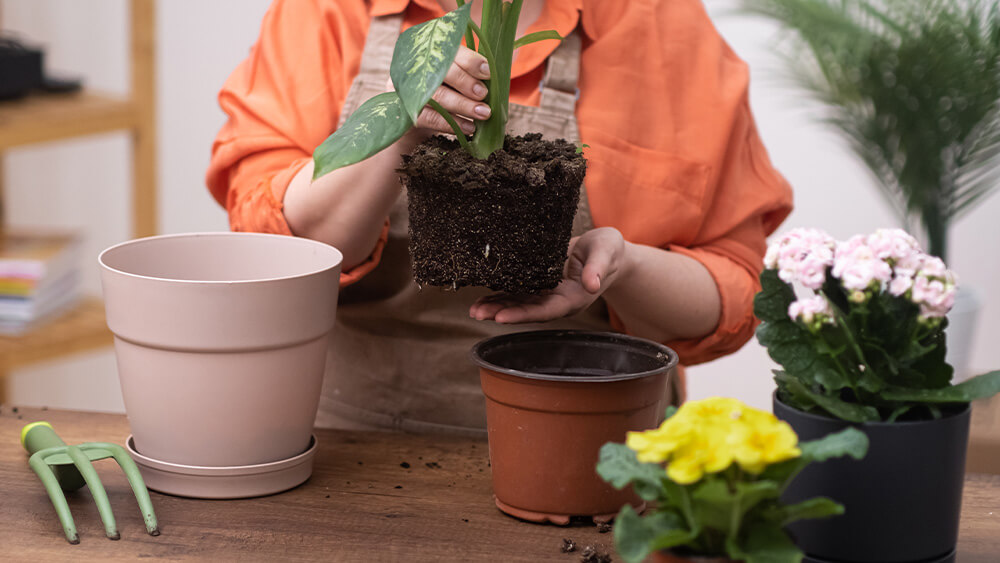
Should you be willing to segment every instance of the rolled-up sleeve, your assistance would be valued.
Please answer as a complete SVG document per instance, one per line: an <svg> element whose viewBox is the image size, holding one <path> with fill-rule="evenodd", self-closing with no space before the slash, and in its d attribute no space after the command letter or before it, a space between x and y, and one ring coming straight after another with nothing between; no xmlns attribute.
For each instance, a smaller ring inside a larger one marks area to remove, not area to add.
<svg viewBox="0 0 1000 563"><path fill-rule="evenodd" d="M309 161L313 150L335 129L351 80L345 49L357 48L358 37L345 36L367 27L358 24L367 19L367 8L362 0L346 1L332 7L316 0L276 0L263 19L258 40L247 57L228 78L218 96L219 104L228 117L214 142L206 180L210 193L227 210L231 230L293 235L283 212L283 198L290 182ZM341 275L341 284L345 285L357 280L376 266L389 231L386 223L380 240L367 260Z"/></svg>

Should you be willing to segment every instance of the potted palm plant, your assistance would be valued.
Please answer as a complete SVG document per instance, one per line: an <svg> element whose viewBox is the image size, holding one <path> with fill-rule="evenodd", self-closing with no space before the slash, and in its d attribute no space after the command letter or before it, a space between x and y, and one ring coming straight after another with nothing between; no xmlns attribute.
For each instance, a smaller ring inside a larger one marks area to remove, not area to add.
<svg viewBox="0 0 1000 563"><path fill-rule="evenodd" d="M666 421L656 430L629 433L625 444L609 443L602 447L597 473L619 489L631 484L642 498L656 503L654 509L642 518L629 506L622 507L614 528L616 549L626 562L639 563L652 553L654 560L665 563L745 561L749 563L798 563L803 557L783 528L791 522L843 514L844 508L829 498L811 498L791 505L780 501L781 494L808 464L843 456L863 458L869 445L863 433L849 428L817 440L801 443L789 425L766 413L729 398L711 398L668 409Z"/></svg>
<svg viewBox="0 0 1000 563"><path fill-rule="evenodd" d="M807 469L787 491L789 501L821 493L835 497L847 507L847 514L822 522L804 522L791 527L804 551L818 560L889 562L920 561L953 561L957 539L971 401L1000 393L1000 370L952 386L952 367L945 361L947 314L954 301L956 277L939 258L925 255L914 238L900 230L881 230L840 242L814 228L790 231L769 247L761 276L762 290L755 298L755 313L762 321L756 337L782 369L776 372L775 415L787 421L805 440L853 425L867 434L871 443L871 453L862 461L839 460ZM794 286L806 294L797 298Z"/></svg>
<svg viewBox="0 0 1000 563"><path fill-rule="evenodd" d="M792 38L787 58L794 80L828 109L827 119L844 137L875 178L877 186L912 232L919 234L932 255L948 260L949 230L956 220L973 209L1000 186L1000 15L996 1L962 0L742 0L742 6L749 12L765 16L779 23ZM960 379L967 376L966 364L979 306L974 293L964 286L951 321L951 332L956 338L949 357Z"/></svg>
<svg viewBox="0 0 1000 563"><path fill-rule="evenodd" d="M562 39L555 31L539 31L520 38L515 37L522 1L483 0L481 27L470 19L470 3L458 0L459 9L404 31L395 47L389 72L395 89L367 100L314 152L315 178L370 157L404 136L427 105L442 116L454 130L455 140L435 136L406 156L400 171L407 189L410 230L410 250L416 282L453 288L476 285L509 292L533 292L556 287L561 278L586 166L581 148L562 140L544 140L536 133L513 138L506 135L513 54L518 47L542 40ZM442 83L463 40L487 59L492 77L487 82L490 118L477 122L475 135L468 140L455 120L432 96Z"/></svg>

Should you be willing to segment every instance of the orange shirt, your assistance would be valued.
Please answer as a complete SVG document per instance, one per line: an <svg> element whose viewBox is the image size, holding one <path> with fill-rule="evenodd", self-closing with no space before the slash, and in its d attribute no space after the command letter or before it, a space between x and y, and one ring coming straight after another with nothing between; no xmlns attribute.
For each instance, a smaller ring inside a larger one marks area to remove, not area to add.
<svg viewBox="0 0 1000 563"><path fill-rule="evenodd" d="M757 133L748 103L748 69L719 36L698 0L547 0L543 13L528 31L554 29L564 36L579 26L583 36L577 116L588 162L586 185L594 225L616 227L627 240L685 254L701 262L714 277L721 296L722 312L717 331L703 338L668 343L688 366L738 350L751 336L756 323L751 312L767 237L791 211L791 189L771 164ZM291 179L338 123L340 110L357 70L371 17L406 11L405 28L444 14L435 0L276 0L265 16L257 45L225 83L218 100L230 118L214 142L207 183L212 195L228 209L232 230L291 234L280 203ZM512 69L511 103L538 106L544 62L557 43L545 40L522 48ZM343 275L341 283L350 283L375 267L381 250L377 247L369 260ZM626 330L612 314L612 323Z"/></svg>

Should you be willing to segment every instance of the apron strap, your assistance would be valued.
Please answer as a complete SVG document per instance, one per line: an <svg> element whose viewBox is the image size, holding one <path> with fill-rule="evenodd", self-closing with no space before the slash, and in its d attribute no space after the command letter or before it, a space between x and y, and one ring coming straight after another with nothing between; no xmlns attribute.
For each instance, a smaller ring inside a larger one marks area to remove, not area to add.
<svg viewBox="0 0 1000 563"><path fill-rule="evenodd" d="M395 45L400 35L404 16L403 13L377 17L372 19L362 54L358 76L371 80L384 81L389 78L389 70Z"/></svg>
<svg viewBox="0 0 1000 563"><path fill-rule="evenodd" d="M541 95L540 107L556 112L573 115L579 93L578 86L581 46L581 40L577 31L572 31L561 43L549 57L544 77L540 85Z"/></svg>

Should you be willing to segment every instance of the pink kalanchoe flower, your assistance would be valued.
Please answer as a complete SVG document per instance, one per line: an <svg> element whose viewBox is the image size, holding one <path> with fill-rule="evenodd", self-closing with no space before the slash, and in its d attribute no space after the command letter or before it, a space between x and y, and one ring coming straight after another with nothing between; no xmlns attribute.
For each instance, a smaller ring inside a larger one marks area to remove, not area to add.
<svg viewBox="0 0 1000 563"><path fill-rule="evenodd" d="M892 276L892 268L888 263L878 258L870 247L866 243L867 237L859 235L837 245L832 272L835 277L839 278L846 289L862 291L871 287L873 283L889 282Z"/></svg>
<svg viewBox="0 0 1000 563"><path fill-rule="evenodd" d="M904 275L896 275L890 283L888 287L889 292L894 296L902 296L913 287L913 277Z"/></svg>
<svg viewBox="0 0 1000 563"><path fill-rule="evenodd" d="M833 251L836 241L826 233L817 229L800 228L787 232L769 247L764 259L765 268L777 269L779 278L786 283L800 282L812 289L817 289L822 286L826 268L833 263Z"/></svg>
<svg viewBox="0 0 1000 563"><path fill-rule="evenodd" d="M911 301L919 305L921 310L921 317L928 319L945 317L954 305L957 283L957 277L952 271L948 270L943 261L936 257L927 257L919 271L914 278L910 296Z"/></svg>
<svg viewBox="0 0 1000 563"><path fill-rule="evenodd" d="M800 299L790 304L788 314L791 319L800 321L807 324L813 323L815 321L833 323L833 312L829 302L823 295L816 295L812 297Z"/></svg>
<svg viewBox="0 0 1000 563"><path fill-rule="evenodd" d="M917 253L922 253L919 243L914 237L901 229L879 229L865 239L867 244L877 258L894 263L899 260Z"/></svg>

